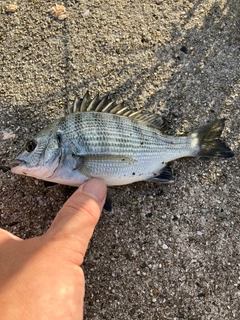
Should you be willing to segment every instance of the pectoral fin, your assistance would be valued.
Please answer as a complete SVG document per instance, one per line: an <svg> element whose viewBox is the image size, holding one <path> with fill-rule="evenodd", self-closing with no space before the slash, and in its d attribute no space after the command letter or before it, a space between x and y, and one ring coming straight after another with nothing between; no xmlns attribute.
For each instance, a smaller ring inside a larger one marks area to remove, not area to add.
<svg viewBox="0 0 240 320"><path fill-rule="evenodd" d="M91 155L86 155L82 156L74 155L73 156L76 160L76 168L83 174L89 177L98 177L103 178L103 177L115 175L122 167L133 165L136 161L135 159L128 157L119 155L103 154L95 154Z"/></svg>

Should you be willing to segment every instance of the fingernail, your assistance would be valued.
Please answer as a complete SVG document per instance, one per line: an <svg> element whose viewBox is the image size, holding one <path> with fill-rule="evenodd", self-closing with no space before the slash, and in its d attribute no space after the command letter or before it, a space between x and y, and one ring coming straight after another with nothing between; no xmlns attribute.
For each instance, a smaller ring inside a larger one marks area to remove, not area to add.
<svg viewBox="0 0 240 320"><path fill-rule="evenodd" d="M82 191L86 194L92 197L100 203L103 201L106 196L106 186L104 182L102 180L94 178L87 181L83 186L83 187Z"/></svg>

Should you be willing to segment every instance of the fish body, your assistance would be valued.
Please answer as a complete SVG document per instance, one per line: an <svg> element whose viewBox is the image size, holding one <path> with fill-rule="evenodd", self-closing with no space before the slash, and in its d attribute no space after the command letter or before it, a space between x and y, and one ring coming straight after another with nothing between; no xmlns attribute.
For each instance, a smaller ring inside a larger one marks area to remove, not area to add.
<svg viewBox="0 0 240 320"><path fill-rule="evenodd" d="M168 163L178 158L203 156L232 157L233 153L227 145L219 139L221 133L223 129L225 120L221 119L215 121L186 136L172 136L165 133L165 124L160 115L144 114L136 110L131 110L107 98L101 99L97 96L92 100L87 92L83 99L76 99L73 105L69 110L69 114L51 124L26 144L25 148L12 163L12 173L23 174L44 180L74 186L79 186L91 177L97 177L103 179L108 186L129 184L138 181L147 180L160 183L172 181L172 175L168 168Z"/></svg>

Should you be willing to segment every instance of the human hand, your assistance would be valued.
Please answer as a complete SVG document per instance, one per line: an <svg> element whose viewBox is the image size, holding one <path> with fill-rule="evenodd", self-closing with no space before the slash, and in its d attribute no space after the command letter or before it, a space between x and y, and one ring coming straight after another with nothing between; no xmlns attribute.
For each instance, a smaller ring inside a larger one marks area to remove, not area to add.
<svg viewBox="0 0 240 320"><path fill-rule="evenodd" d="M72 195L59 212L46 234L32 239L23 240L0 228L0 319L10 320L15 319L41 320L56 319L66 320L83 319L83 302L85 289L84 275L81 267L88 244L98 220L103 207L106 195L106 186L100 179L91 179L83 185Z"/></svg>

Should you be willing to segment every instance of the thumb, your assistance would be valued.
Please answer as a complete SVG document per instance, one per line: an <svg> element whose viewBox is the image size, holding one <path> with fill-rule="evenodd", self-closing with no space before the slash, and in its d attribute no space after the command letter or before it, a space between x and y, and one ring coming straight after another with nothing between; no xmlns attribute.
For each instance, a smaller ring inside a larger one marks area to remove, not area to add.
<svg viewBox="0 0 240 320"><path fill-rule="evenodd" d="M80 254L80 259L79 264L81 264L89 242L99 218L106 198L106 185L102 180L93 178L95 179L88 180L85 184L81 185L78 189L67 201L57 215L45 236L52 239L63 240L64 242L64 246Z"/></svg>

